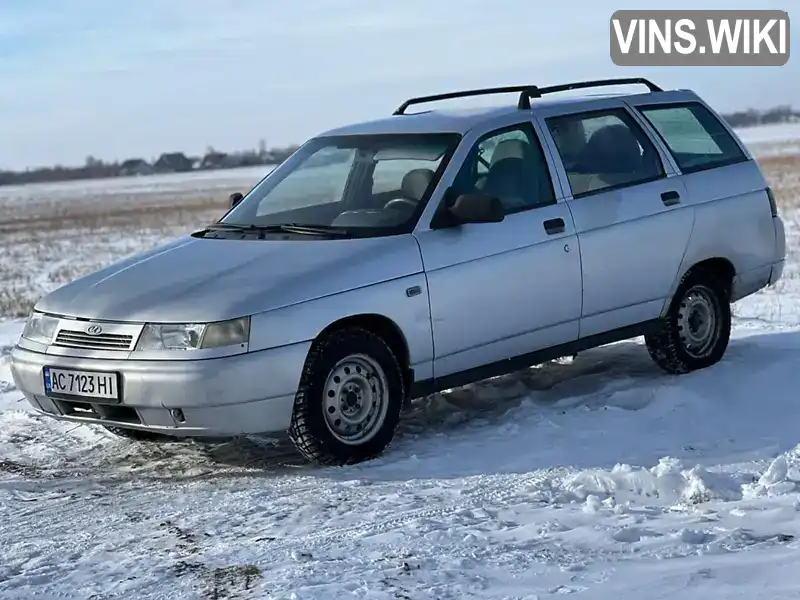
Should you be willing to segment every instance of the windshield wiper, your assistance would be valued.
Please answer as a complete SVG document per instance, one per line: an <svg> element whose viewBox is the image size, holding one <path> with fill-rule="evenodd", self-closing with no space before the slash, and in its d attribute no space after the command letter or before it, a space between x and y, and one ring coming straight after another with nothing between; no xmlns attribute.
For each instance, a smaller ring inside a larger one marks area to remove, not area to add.
<svg viewBox="0 0 800 600"><path fill-rule="evenodd" d="M306 235L331 235L339 237L346 237L352 235L348 231L340 227L325 225L307 225L295 223L270 224L262 225L249 224L245 225L240 224L217 223L206 226L206 231L225 230L247 233L262 233L279 232L294 233Z"/></svg>

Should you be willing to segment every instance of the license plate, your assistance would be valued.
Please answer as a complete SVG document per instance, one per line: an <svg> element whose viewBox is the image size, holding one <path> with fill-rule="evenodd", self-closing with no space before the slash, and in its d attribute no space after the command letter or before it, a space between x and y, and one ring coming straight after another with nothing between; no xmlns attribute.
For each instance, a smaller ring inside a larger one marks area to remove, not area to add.
<svg viewBox="0 0 800 600"><path fill-rule="evenodd" d="M44 378L44 386L46 395L56 397L83 398L95 398L114 402L119 401L119 378L118 373L98 372L45 367L43 372Z"/></svg>

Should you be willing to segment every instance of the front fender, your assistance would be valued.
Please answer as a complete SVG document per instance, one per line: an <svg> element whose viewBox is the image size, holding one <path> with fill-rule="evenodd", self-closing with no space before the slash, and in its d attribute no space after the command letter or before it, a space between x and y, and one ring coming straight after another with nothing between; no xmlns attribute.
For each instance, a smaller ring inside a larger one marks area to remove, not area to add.
<svg viewBox="0 0 800 600"><path fill-rule="evenodd" d="M342 319L364 314L384 316L393 322L403 334L408 345L410 365L415 371L415 379L426 379L432 377L433 346L427 283L423 272L389 281L340 293L255 315L251 319L250 351L268 349L313 340L329 325ZM406 293L413 288L419 288L419 293Z"/></svg>

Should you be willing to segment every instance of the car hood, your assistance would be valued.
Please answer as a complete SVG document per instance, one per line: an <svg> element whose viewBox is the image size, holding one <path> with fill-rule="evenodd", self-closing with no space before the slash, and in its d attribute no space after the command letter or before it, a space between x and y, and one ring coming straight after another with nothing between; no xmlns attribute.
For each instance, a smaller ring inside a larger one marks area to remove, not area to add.
<svg viewBox="0 0 800 600"><path fill-rule="evenodd" d="M160 322L207 322L241 317L421 272L422 264L418 245L413 236L409 234L376 238L285 240L237 240L182 237L166 245L121 261L65 285L43 297L36 305L37 310L72 317L117 321Z"/></svg>

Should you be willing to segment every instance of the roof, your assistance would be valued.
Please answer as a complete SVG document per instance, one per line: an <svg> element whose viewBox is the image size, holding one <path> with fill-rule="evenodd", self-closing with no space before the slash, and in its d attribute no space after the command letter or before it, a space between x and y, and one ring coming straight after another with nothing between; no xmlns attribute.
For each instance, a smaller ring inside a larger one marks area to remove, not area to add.
<svg viewBox="0 0 800 600"><path fill-rule="evenodd" d="M449 132L464 133L476 124L494 116L498 116L516 111L516 107L506 106L500 107L454 110L432 110L402 115L394 115L378 119L348 125L327 131L321 135L344 135L378 133L400 133Z"/></svg>
<svg viewBox="0 0 800 600"><path fill-rule="evenodd" d="M446 132L464 134L478 124L506 115L522 113L515 102L504 106L479 107L464 109L433 109L399 115L393 115L378 119L347 125L324 132L323 136L369 134ZM636 96L641 94L618 94L597 94L568 97L540 99L532 100L531 105L533 110L554 105L585 102L605 98Z"/></svg>
<svg viewBox="0 0 800 600"><path fill-rule="evenodd" d="M658 94L665 98L675 99L679 96L693 93L688 90L677 90L665 91L647 79L637 77L574 82L544 87L528 85L467 90L412 98L404 102L391 116L344 126L326 131L320 136L407 133L458 133L463 135L476 126L531 111L535 112L544 108L572 103L589 104L594 101L611 98L649 97ZM409 106L449 99L508 93L513 92L519 94L517 102L509 105L455 110L429 110L413 113L405 112ZM649 89L648 93L613 93L584 95L575 97L550 97L552 93L582 89L633 84L643 84Z"/></svg>

